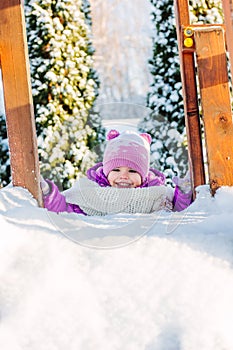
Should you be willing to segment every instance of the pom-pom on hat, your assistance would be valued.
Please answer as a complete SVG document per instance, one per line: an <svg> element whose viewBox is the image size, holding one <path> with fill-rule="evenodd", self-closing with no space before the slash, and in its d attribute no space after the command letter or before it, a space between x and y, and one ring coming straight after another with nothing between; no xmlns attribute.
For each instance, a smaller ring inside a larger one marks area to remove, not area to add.
<svg viewBox="0 0 233 350"><path fill-rule="evenodd" d="M106 177L109 173L109 172L116 168L123 166L126 166L137 171L141 176L143 182L148 175L150 160L150 149L151 137L148 133L143 133L139 134L133 131L125 131L120 134L117 130L110 130L107 135L107 145L105 149L103 160L103 171Z"/></svg>

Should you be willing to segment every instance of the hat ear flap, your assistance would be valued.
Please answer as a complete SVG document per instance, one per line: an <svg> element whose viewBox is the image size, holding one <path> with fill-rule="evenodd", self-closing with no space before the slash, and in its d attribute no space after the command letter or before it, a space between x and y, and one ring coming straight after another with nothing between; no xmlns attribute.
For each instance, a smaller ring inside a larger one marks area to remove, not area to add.
<svg viewBox="0 0 233 350"><path fill-rule="evenodd" d="M109 131L106 138L108 139L106 140L110 140L115 138L119 136L121 134L116 130L113 129Z"/></svg>
<svg viewBox="0 0 233 350"><path fill-rule="evenodd" d="M151 135L147 133L141 133L140 136L144 138L149 144L150 145L152 140Z"/></svg>

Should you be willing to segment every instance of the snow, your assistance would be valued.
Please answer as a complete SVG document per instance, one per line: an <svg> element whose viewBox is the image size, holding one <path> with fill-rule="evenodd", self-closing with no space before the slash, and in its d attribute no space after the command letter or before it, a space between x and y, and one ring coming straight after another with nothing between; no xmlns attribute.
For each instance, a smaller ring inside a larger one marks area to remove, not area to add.
<svg viewBox="0 0 233 350"><path fill-rule="evenodd" d="M232 325L233 321L233 305L232 301L233 289L233 220L232 216L233 188L225 187L219 189L214 197L210 196L208 186L199 186L197 199L186 211L179 213L169 213L163 212L147 215L119 215L103 217L84 217L79 215L63 213L58 215L37 207L36 203L27 190L9 185L0 191L0 281L0 348L4 350L50 350L79 349L92 350L97 348L118 350L192 350L203 349L208 350L233 349Z"/></svg>

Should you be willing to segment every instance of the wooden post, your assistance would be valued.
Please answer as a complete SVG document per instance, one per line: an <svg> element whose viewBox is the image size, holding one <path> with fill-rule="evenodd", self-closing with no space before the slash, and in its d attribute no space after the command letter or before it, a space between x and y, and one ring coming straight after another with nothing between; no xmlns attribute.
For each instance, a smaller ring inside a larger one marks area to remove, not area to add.
<svg viewBox="0 0 233 350"><path fill-rule="evenodd" d="M195 28L194 33L197 60L198 74L200 86L201 100L203 115L207 154L211 189L213 194L217 188L223 185L229 186L233 186L233 129L231 105L231 101L229 87L225 43L223 27L216 27L199 28Z"/></svg>
<svg viewBox="0 0 233 350"><path fill-rule="evenodd" d="M30 82L30 77L26 36L24 14L21 0L0 0L0 53L5 105L8 136L9 141L12 181L14 186L20 186L28 189L37 200L39 205L42 206L42 197L39 182L39 166L37 148L35 124L32 98Z"/></svg>
<svg viewBox="0 0 233 350"><path fill-rule="evenodd" d="M175 10L177 33L180 61L182 83L186 126L187 132L189 156L189 160L193 187L194 188L205 183L205 177L202 144L200 125L198 101L197 93L195 68L194 59L194 49L183 50L184 45L183 42L183 27L186 27L190 25L188 2L187 0L175 0ZM195 195L194 191L193 189L194 197Z"/></svg>
<svg viewBox="0 0 233 350"><path fill-rule="evenodd" d="M226 29L226 33L227 49L229 53L230 61L230 66L232 79L233 81L233 0L223 0L222 3L224 14L224 21Z"/></svg>

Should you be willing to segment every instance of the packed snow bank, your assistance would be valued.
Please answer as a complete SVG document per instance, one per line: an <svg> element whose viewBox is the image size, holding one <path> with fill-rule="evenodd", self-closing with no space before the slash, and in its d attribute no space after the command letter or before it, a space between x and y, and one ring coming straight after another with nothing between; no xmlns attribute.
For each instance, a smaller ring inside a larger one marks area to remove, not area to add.
<svg viewBox="0 0 233 350"><path fill-rule="evenodd" d="M151 215L135 216L118 215L110 217L92 218L63 214L58 216L36 206L36 202L25 189L8 187L0 190L0 349L5 350L93 350L97 348L112 350L194 350L201 349L210 350L233 349L232 325L233 321L233 272L232 268L233 260L233 188L221 188L213 199L209 194L208 189L204 186L199 188L198 198L186 212L172 214L163 212ZM76 226L78 230L70 236L69 229L74 230ZM86 232L86 237L80 232Z"/></svg>

